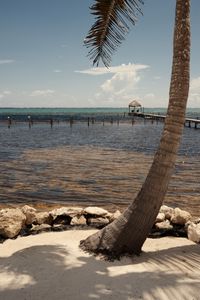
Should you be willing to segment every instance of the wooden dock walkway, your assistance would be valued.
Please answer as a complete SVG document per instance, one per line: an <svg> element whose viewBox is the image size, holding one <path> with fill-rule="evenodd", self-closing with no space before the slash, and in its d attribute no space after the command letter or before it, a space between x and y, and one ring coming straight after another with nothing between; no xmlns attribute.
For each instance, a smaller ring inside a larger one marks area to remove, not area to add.
<svg viewBox="0 0 200 300"><path fill-rule="evenodd" d="M164 121L166 117L165 115L155 114L146 113L142 112L131 112L130 111L129 116L135 116L140 117L146 119L154 120L159 121ZM185 126L192 128L193 128L197 129L200 124L200 119L186 118L185 121Z"/></svg>

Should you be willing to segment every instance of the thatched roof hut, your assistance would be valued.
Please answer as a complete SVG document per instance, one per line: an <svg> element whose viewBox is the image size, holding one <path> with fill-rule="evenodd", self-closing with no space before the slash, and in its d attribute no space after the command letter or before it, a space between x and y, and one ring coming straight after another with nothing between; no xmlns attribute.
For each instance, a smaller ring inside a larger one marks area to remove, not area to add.
<svg viewBox="0 0 200 300"><path fill-rule="evenodd" d="M131 110L134 111L135 111L143 107L142 106L137 100L136 100L134 100L130 102L129 105L129 113ZM131 109L132 107L133 109L133 110Z"/></svg>

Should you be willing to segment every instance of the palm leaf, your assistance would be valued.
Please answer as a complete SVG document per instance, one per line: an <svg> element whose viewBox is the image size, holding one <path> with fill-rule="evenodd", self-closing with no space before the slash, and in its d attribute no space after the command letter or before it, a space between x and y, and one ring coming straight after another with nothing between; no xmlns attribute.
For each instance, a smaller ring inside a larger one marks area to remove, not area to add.
<svg viewBox="0 0 200 300"><path fill-rule="evenodd" d="M137 19L138 14L142 14L139 4L143 4L143 0L95 0L95 4L90 8L92 12L91 13L95 16L96 22L91 28L84 42L87 47L91 49L87 55L93 60L93 64L95 64L98 66L100 60L108 67L111 60L111 56L116 49L121 43L124 39L125 35L129 32L128 22L132 23L134 26Z"/></svg>

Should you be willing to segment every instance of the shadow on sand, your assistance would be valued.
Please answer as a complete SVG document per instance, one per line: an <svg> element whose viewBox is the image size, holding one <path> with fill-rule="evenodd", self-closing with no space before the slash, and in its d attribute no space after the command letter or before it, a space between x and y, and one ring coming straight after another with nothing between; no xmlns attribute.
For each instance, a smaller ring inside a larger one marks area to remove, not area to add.
<svg viewBox="0 0 200 300"><path fill-rule="evenodd" d="M110 262L104 261L79 251L73 256L70 252L70 246L51 245L35 246L24 249L15 253L9 257L0 258L0 299L5 300L17 300L21 299L32 300L72 299L75 300L98 299L112 299L129 300L134 299L157 300L195 300L200 299L200 247L196 245L191 245L153 252L144 253L139 257L125 258L120 261ZM126 271L123 269L126 265Z"/></svg>

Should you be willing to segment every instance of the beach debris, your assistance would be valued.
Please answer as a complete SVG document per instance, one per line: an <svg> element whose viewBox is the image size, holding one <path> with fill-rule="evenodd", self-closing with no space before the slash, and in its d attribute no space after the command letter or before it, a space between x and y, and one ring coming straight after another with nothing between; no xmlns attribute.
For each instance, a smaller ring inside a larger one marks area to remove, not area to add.
<svg viewBox="0 0 200 300"><path fill-rule="evenodd" d="M21 210L17 208L16 209L10 208L6 208L8 209L4 209L0 210L0 235L6 238L12 238L16 237L24 226L25 225L26 217L22 212Z"/></svg>
<svg viewBox="0 0 200 300"><path fill-rule="evenodd" d="M179 208L175 208L172 215L171 219L171 223L175 224L184 225L190 220L191 220L192 217L190 213L186 211L182 210Z"/></svg>

